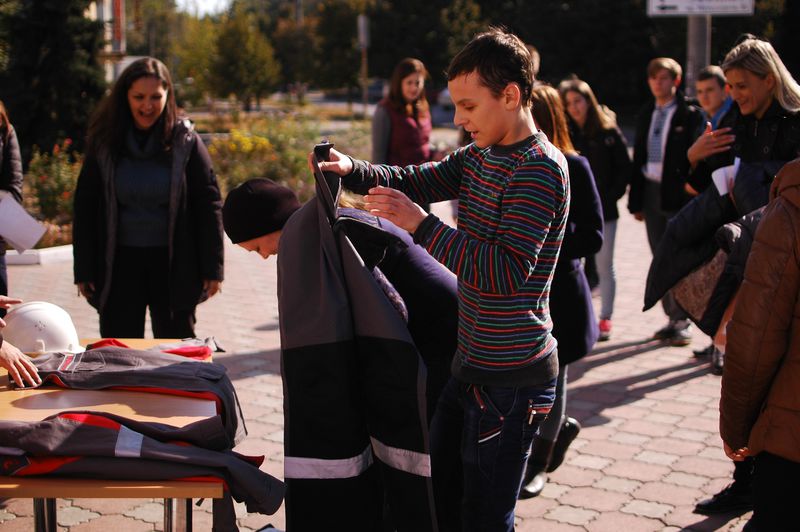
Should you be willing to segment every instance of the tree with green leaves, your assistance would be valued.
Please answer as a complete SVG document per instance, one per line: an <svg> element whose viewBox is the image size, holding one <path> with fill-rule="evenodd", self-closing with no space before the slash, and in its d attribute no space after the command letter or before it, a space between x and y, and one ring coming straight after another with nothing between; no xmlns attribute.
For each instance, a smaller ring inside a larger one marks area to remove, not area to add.
<svg viewBox="0 0 800 532"><path fill-rule="evenodd" d="M95 105L105 90L104 72L97 59L103 42L103 28L101 23L89 19L84 15L90 0L23 0L15 3L15 10L0 10L0 34L6 38L7 62L4 70L0 75L0 96L8 107L11 121L17 131L24 161L29 160L34 144L48 151L61 139L71 138L75 147L80 150L84 140L89 117Z"/></svg>
<svg viewBox="0 0 800 532"><path fill-rule="evenodd" d="M212 64L212 83L218 96L226 97L233 93L244 106L245 110L250 110L253 100L258 104L259 99L275 89L280 84L280 66L275 58L272 45L253 23L251 15L237 11L222 22L216 42L216 54Z"/></svg>
<svg viewBox="0 0 800 532"><path fill-rule="evenodd" d="M316 31L316 19L305 18L303 24L299 24L293 19L279 19L277 27L273 37L275 44L277 58L280 63L284 80L289 87L290 91L297 95L298 103L302 103L306 85L313 80L316 69L319 46Z"/></svg>
<svg viewBox="0 0 800 532"><path fill-rule="evenodd" d="M171 67L174 51L174 36L173 31L176 26L178 16L175 0L127 0L126 5L126 15L128 23L126 32L127 50L128 55L139 56L150 56L158 58Z"/></svg>
<svg viewBox="0 0 800 532"><path fill-rule="evenodd" d="M200 102L204 96L212 92L214 86L212 77L213 65L213 58L217 51L216 44L218 25L211 17L196 18L188 15L179 16L180 24L180 30L176 36L175 49L175 58L172 69L179 105L187 103L196 104Z"/></svg>

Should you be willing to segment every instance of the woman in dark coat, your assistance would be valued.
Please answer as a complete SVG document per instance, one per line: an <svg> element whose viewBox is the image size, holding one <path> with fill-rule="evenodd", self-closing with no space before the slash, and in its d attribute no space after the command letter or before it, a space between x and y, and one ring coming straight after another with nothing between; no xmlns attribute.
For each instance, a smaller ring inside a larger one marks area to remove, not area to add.
<svg viewBox="0 0 800 532"><path fill-rule="evenodd" d="M548 86L536 86L532 92L532 106L535 123L566 156L570 179L570 208L564 237L550 292L550 312L553 323L553 334L558 342L559 373L555 403L548 417L542 425L533 445L519 498L528 498L538 496L547 481L546 473L554 471L562 461L567 448L580 429L577 420L566 416L567 365L585 356L598 339L599 331L592 304L591 293L580 259L597 252L603 244L603 213L600 199L588 161L577 154L569 138L564 110L558 91Z"/></svg>
<svg viewBox="0 0 800 532"><path fill-rule="evenodd" d="M145 310L149 307L154 338L193 338L196 305L218 292L223 278L223 251L220 192L207 150L190 122L178 117L170 75L163 63L153 58L142 58L126 68L90 121L89 146L77 185L74 208L74 276L80 292L100 313L100 332L103 337L144 337Z"/></svg>
<svg viewBox="0 0 800 532"><path fill-rule="evenodd" d="M601 298L601 305L599 318L600 340L607 340L611 337L613 311L616 292L616 275L614 265L614 249L618 216L617 201L625 194L632 165L625 139L612 116L599 104L590 86L584 81L576 79L562 82L558 87L566 109L571 140L576 150L588 159L602 203L604 219L602 247L595 257Z"/></svg>
<svg viewBox="0 0 800 532"><path fill-rule="evenodd" d="M5 193L10 194L17 202L22 203L22 191L23 177L19 143L14 129L9 120L4 104L0 100L0 199ZM6 243L0 236L0 295L8 295L8 282L5 253ZM4 316L6 312L5 308L0 308L0 317Z"/></svg>

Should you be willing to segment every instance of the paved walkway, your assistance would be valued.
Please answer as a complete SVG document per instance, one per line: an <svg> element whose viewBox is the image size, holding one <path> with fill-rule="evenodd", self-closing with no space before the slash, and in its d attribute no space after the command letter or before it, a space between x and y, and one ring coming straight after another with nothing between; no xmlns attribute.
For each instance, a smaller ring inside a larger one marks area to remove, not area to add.
<svg viewBox="0 0 800 532"><path fill-rule="evenodd" d="M618 292L612 341L600 344L590 356L570 366L568 413L582 422L584 428L539 498L518 502L517 531L583 531L740 530L750 515L708 518L690 513L696 501L720 490L731 479L732 465L723 455L718 430L719 378L708 373L706 364L693 358L690 348L666 347L647 338L666 321L659 308L641 313L643 285L650 258L643 225L624 215L619 224L617 243ZM198 336L214 335L228 351L215 359L227 366L242 403L250 435L237 451L267 455L262 469L282 479L282 391L279 373L279 341L274 258L266 261L229 244L226 250L226 277L223 293L198 308ZM163 513L159 500L59 500L59 529L75 532L122 530L126 532L160 530ZM71 262L9 268L12 294L25 300L48 300L65 308L72 316L81 337L99 336L96 312L75 294ZM0 532L33 530L31 500L9 500L0 509ZM242 531L256 530L270 523L281 529L284 525L283 509L273 516L247 514L242 504L236 506ZM195 530L211 530L210 505L209 501L194 510ZM704 347L707 341L697 333L692 348ZM449 208L440 206L437 211L449 216Z"/></svg>

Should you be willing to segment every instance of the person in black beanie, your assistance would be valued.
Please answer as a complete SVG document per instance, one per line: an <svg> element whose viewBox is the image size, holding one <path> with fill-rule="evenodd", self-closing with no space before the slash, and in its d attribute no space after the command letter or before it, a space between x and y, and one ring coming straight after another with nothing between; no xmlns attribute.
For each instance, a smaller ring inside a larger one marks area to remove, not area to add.
<svg viewBox="0 0 800 532"><path fill-rule="evenodd" d="M286 222L301 206L296 194L290 189L267 178L255 178L241 184L229 192L222 209L224 230L233 243L249 251L255 251L265 259L277 253L282 230Z"/></svg>

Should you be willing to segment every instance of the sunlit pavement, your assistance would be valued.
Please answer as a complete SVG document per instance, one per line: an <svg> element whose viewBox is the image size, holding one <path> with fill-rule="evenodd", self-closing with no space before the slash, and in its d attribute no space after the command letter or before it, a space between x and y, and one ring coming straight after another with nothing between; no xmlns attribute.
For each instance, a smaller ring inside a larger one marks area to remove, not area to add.
<svg viewBox="0 0 800 532"><path fill-rule="evenodd" d="M617 258L618 289L612 340L598 345L593 354L570 366L568 413L584 425L561 467L552 475L541 497L518 502L517 531L567 531L740 530L750 514L709 518L691 513L695 503L730 483L732 463L724 457L718 431L719 378L708 373L707 362L694 359L690 350L706 346L707 340L695 332L693 345L685 348L666 347L648 338L666 322L660 308L641 313L643 286L650 257L643 226L624 213L618 227ZM214 358L226 366L238 392L250 434L237 451L267 456L262 469L282 479L282 391L279 373L279 343L275 259L264 261L227 242L224 292L198 308L198 336L215 336L227 351ZM163 515L161 500L107 499L58 500L59 529L71 532L120 530L129 531L161 530ZM11 294L26 300L47 300L66 308L83 338L99 335L96 312L78 296L72 281L72 262L9 267ZM13 499L0 508L0 532L33 530L31 500ZM274 516L247 514L242 504L237 506L241 531L258 530L268 523L284 528L283 508ZM210 500L194 510L194 530L211 530ZM449 220L450 205L437 204L434 211Z"/></svg>

